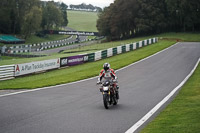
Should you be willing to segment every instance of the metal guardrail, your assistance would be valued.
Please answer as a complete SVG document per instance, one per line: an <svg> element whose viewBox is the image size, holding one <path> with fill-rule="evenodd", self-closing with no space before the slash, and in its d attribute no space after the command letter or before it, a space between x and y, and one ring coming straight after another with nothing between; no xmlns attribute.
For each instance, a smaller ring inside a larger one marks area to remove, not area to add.
<svg viewBox="0 0 200 133"><path fill-rule="evenodd" d="M151 38L151 39L140 41L135 43L127 44L121 46L113 47L115 48L110 48L105 50L97 51L96 52L84 55L80 55L63 58L56 59L53 63L48 61L49 65L55 65L53 66L44 70L49 70L53 68L58 68L64 66L70 66L84 63L85 62L91 62L103 59L119 54L135 50L148 45L158 42L158 38ZM20 75L23 75L30 73L33 73L37 70L31 71L33 64L28 63L22 64L10 65L0 66L0 81L2 80L6 80L14 78L20 74L17 75L17 73L20 73L20 69L21 71L23 66L24 69L26 65L27 66L30 68L26 70L23 70ZM39 63L37 62L33 62L31 63L35 63L36 68L33 69L39 69L38 72L40 69L41 65L45 66L45 61L40 61ZM15 71L15 66L16 68L16 73ZM56 67L53 67L55 66L56 64ZM47 66L48 68L48 65Z"/></svg>
<svg viewBox="0 0 200 133"><path fill-rule="evenodd" d="M3 80L13 79L14 78L15 70L15 66L13 65L6 65L4 66L0 66L0 81Z"/></svg>

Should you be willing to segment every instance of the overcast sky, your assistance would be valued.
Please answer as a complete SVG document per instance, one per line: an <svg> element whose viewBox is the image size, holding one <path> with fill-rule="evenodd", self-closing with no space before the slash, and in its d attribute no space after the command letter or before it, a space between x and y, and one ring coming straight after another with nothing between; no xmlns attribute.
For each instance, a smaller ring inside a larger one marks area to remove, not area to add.
<svg viewBox="0 0 200 133"><path fill-rule="evenodd" d="M63 2L68 5L72 4L76 4L75 5L84 3L87 4L92 4L93 6L97 6L102 8L111 5L109 4L114 2L114 0L54 0L55 2L59 2L57 1L62 2ZM49 0L41 0L44 1L51 1Z"/></svg>

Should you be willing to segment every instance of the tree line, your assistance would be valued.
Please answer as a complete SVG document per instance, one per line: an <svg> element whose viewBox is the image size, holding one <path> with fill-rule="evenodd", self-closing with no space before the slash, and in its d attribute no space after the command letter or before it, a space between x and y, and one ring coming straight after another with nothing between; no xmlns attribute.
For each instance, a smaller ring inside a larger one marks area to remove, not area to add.
<svg viewBox="0 0 200 133"><path fill-rule="evenodd" d="M84 10L95 11L99 12L103 10L99 7L95 6L94 6L91 4L88 5L84 3L81 4L77 5L75 5L71 4L70 7L72 10Z"/></svg>
<svg viewBox="0 0 200 133"><path fill-rule="evenodd" d="M0 7L0 33L5 34L18 34L22 35L25 39L31 35L32 34L40 30L50 29L54 28L54 29L59 27L62 26L67 26L68 22L67 15L67 5L63 3L57 3L53 1L46 2L38 0L1 0Z"/></svg>
<svg viewBox="0 0 200 133"><path fill-rule="evenodd" d="M97 28L100 34L107 37L108 40L116 40L130 38L135 36L155 34L165 32L191 32L200 31L200 0L116 0L108 7L104 8L102 12L99 13L97 23Z"/></svg>

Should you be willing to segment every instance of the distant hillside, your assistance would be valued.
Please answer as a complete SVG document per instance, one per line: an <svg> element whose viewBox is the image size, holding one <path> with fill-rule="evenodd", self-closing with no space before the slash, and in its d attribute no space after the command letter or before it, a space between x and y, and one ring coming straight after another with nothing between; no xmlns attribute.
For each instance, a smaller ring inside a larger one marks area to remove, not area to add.
<svg viewBox="0 0 200 133"><path fill-rule="evenodd" d="M67 12L68 18L69 24L68 22L68 27L69 27L76 30L81 31L88 31L97 32L96 23L96 22L98 18L97 12L86 12L76 11L68 10Z"/></svg>

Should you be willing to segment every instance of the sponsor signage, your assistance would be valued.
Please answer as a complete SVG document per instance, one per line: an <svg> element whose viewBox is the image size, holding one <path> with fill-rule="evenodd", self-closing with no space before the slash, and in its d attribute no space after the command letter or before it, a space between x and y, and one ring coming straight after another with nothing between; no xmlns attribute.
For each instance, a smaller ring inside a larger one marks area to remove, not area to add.
<svg viewBox="0 0 200 133"><path fill-rule="evenodd" d="M20 64L16 64L15 67L15 76L19 76L28 74L38 72L52 69L59 68L60 66L60 59L51 59L53 60L48 60L35 62Z"/></svg>
<svg viewBox="0 0 200 133"><path fill-rule="evenodd" d="M60 58L60 65L61 67L66 66L67 66L68 62L68 61L67 57L63 57L65 58Z"/></svg>
<svg viewBox="0 0 200 133"><path fill-rule="evenodd" d="M87 36L98 36L98 32L93 32L79 31L63 31L49 30L45 30L44 33L47 34L53 34L68 35L72 35Z"/></svg>
<svg viewBox="0 0 200 133"><path fill-rule="evenodd" d="M76 65L81 64L88 61L88 55L76 55L78 56L74 56L62 58L60 60L60 65L61 67L66 66L72 66Z"/></svg>

